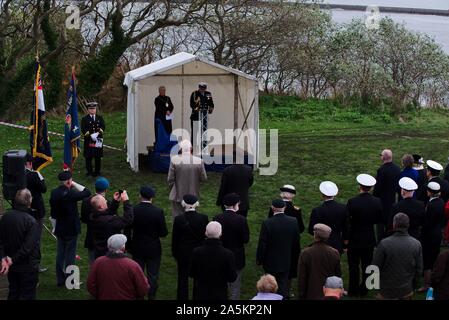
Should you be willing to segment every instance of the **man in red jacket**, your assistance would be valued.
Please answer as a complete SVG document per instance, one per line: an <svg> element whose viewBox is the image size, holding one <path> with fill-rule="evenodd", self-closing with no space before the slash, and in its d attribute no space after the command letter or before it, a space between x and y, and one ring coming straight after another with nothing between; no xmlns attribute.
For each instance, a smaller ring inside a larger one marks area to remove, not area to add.
<svg viewBox="0 0 449 320"><path fill-rule="evenodd" d="M127 240L126 236L119 234L115 234L108 239L108 244L109 252L104 256L98 258L93 265L88 277L87 284L88 290L93 297L98 300L132 300L143 299L149 290L149 285L147 279L139 265L134 261L125 255L125 245Z"/></svg>

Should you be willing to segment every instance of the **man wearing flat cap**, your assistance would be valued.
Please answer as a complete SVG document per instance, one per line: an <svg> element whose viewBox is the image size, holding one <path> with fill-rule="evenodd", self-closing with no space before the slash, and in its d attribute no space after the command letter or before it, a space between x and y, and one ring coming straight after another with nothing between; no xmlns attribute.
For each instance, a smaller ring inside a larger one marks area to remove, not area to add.
<svg viewBox="0 0 449 320"><path fill-rule="evenodd" d="M82 118L81 123L81 131L84 137L84 155L86 163L87 176L91 175L93 176L97 176L101 175L101 159L103 156L103 137L105 129L105 122L102 116L97 115L97 107L98 103L94 102L87 103L88 110L88 114ZM96 160L95 161L95 171L93 171L92 163L92 159Z"/></svg>
<svg viewBox="0 0 449 320"><path fill-rule="evenodd" d="M78 202L90 196L90 191L86 188L76 183L72 179L72 174L68 171L63 171L57 176L60 182L60 186L53 190L50 197L51 217L56 220L56 225L54 229L54 233L57 238L56 272L57 286L64 286L68 274L65 273L66 267L75 264L77 242L77 238L80 233L81 228L78 210Z"/></svg>
<svg viewBox="0 0 449 320"><path fill-rule="evenodd" d="M230 250L234 253L237 272L237 280L229 284L230 300L240 300L240 292L242 271L245 266L245 246L249 241L249 229L247 219L243 216L238 214L240 201L239 195L235 193L231 193L224 196L223 200L223 204L225 208L224 212L216 216L214 220L218 222L222 225L222 235L221 239L224 247Z"/></svg>
<svg viewBox="0 0 449 320"><path fill-rule="evenodd" d="M440 248L442 239L442 234L441 229L445 222L445 203L440 197L440 185L436 182L432 181L427 184L427 191L429 199L425 209L424 224L422 230L421 241L423 253L424 279L424 286L420 289L423 293L430 287L431 281L432 270L436 260L440 252Z"/></svg>
<svg viewBox="0 0 449 320"><path fill-rule="evenodd" d="M366 174L359 174L356 179L359 186L359 195L348 200L347 205L349 227L348 236L348 246L349 284L348 295L356 297L359 296L366 296L368 290L365 284L367 275L365 271L366 267L370 265L373 257L374 248L377 243L375 233L375 225L382 222L383 215L382 212L382 204L379 198L372 196L370 192L376 183L376 179L370 175Z"/></svg>
<svg viewBox="0 0 449 320"><path fill-rule="evenodd" d="M140 189L140 203L134 207L134 218L131 227L131 252L135 261L141 266L142 270L146 271L150 285L149 298L151 300L155 299L158 286L158 279L162 252L160 238L166 237L168 233L165 217L163 210L153 204L153 200L156 194L153 188L149 186L142 186Z"/></svg>
<svg viewBox="0 0 449 320"><path fill-rule="evenodd" d="M446 204L449 199L449 182L441 178L440 174L444 167L439 163L435 161L431 160L426 160L427 168L427 183L432 182L437 182L440 186L440 196ZM429 200L427 193L427 188L422 188L417 196L417 199L423 201L426 205Z"/></svg>
<svg viewBox="0 0 449 320"><path fill-rule="evenodd" d="M319 222L328 226L333 230L329 238L328 243L342 254L344 249L343 239L347 240L347 209L345 205L338 203L335 199L338 193L338 188L336 184L330 181L324 181L320 184L319 188L323 202L320 206L313 209L310 218L308 230L311 235L313 235L313 226Z"/></svg>
<svg viewBox="0 0 449 320"><path fill-rule="evenodd" d="M403 213L407 215L409 219L409 224L408 233L414 238L419 240L421 235L421 229L424 223L425 207L423 202L413 198L413 194L418 188L416 183L412 178L404 177L399 180L399 186L401 190L401 195L403 199L397 203L393 205L389 221L389 228L388 230L392 231L393 227L393 217L398 213Z"/></svg>
<svg viewBox="0 0 449 320"><path fill-rule="evenodd" d="M299 249L299 231L296 219L288 216L284 213L285 209L285 202L280 199L272 200L273 217L267 219L262 223L257 250L256 264L263 266L264 271L274 276L278 284L278 293L284 297L284 299L289 299L288 284L291 265L291 261L294 255Z"/></svg>
<svg viewBox="0 0 449 320"><path fill-rule="evenodd" d="M205 238L205 233L208 222L208 216L200 213L196 210L199 205L198 198L194 195L186 194L183 198L182 205L185 211L183 214L175 217L173 225L172 240L172 254L177 263L178 276L177 281L177 300L189 300L189 269L191 262L192 253L194 249L202 245Z"/></svg>
<svg viewBox="0 0 449 320"><path fill-rule="evenodd" d="M100 195L106 198L106 194L109 188L109 181L103 177L98 177L95 183L95 194L87 198L82 201L81 210L81 222L86 224L86 233L84 245L85 248L88 249L88 253L89 265L91 266L95 260L95 244L93 238L91 224L91 216L94 210L91 204L92 198L97 195ZM119 202L115 201L108 201L108 207L113 209L113 211L117 211Z"/></svg>
<svg viewBox="0 0 449 320"><path fill-rule="evenodd" d="M193 91L190 98L190 105L192 112L190 117L191 123L191 141L192 145L195 140L194 135L194 122L203 121L199 125L204 133L208 128L208 115L213 113L214 108L214 104L211 92L207 91L207 84L201 81L198 85L198 90ZM203 144L202 148L205 148L205 143L202 139Z"/></svg>
<svg viewBox="0 0 449 320"><path fill-rule="evenodd" d="M314 225L313 228L314 242L302 251L298 263L298 291L300 300L319 300L323 299L323 286L327 278L333 276L341 277L340 256L339 252L327 244L327 243L332 231L330 227L324 224L319 223Z"/></svg>

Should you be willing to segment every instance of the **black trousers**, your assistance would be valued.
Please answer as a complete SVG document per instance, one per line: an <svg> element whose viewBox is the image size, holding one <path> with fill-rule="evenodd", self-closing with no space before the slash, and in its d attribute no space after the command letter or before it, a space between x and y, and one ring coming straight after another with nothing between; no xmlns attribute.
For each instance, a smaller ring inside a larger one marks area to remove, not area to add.
<svg viewBox="0 0 449 320"><path fill-rule="evenodd" d="M38 282L38 270L36 269L35 271L23 272L18 272L10 271L8 274L9 289L8 300L36 300L36 290Z"/></svg>
<svg viewBox="0 0 449 320"><path fill-rule="evenodd" d="M145 258L137 257L133 256L133 259L137 262L144 272L146 271L147 276L150 287L148 295L150 300L154 300L156 296L156 292L158 287L158 280L161 261L161 256L153 258Z"/></svg>
<svg viewBox="0 0 449 320"><path fill-rule="evenodd" d="M366 269L371 263L373 258L373 254L374 248L348 248L347 255L348 259L349 273L349 282L348 295L353 296L363 296L367 294L368 290L365 283L367 278ZM361 279L362 281L360 283L360 268L362 274Z"/></svg>
<svg viewBox="0 0 449 320"><path fill-rule="evenodd" d="M269 273L274 276L278 285L278 289L277 294L282 295L284 300L289 299L288 290L289 281L288 277L289 275L289 271L283 272L271 272L265 271Z"/></svg>
<svg viewBox="0 0 449 320"><path fill-rule="evenodd" d="M91 174L93 173L92 160L93 159L95 159L95 173L97 173L97 174L101 172L101 157L87 157L85 158L86 164L86 168L87 172Z"/></svg>
<svg viewBox="0 0 449 320"><path fill-rule="evenodd" d="M182 257L184 258L178 258L177 261L178 276L177 283L177 300L188 300L189 298L189 275L190 259L188 258Z"/></svg>

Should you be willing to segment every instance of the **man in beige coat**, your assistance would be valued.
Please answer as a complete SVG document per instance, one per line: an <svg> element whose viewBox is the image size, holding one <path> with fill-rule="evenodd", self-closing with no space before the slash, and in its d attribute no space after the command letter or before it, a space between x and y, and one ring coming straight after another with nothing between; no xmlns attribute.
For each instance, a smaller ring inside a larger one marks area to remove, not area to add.
<svg viewBox="0 0 449 320"><path fill-rule="evenodd" d="M204 164L202 159L192 155L192 146L189 140L183 140L179 145L183 154L172 156L167 181L169 185L170 192L169 199L172 205L172 213L173 219L177 216L183 214L184 210L181 204L184 195L189 194L199 197L199 191L200 183L207 180L207 176Z"/></svg>

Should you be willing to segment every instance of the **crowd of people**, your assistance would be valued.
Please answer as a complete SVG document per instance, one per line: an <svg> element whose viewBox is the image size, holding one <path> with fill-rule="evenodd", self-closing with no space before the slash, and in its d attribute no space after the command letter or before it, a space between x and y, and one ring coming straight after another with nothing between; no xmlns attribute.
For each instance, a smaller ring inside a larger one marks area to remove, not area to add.
<svg viewBox="0 0 449 320"><path fill-rule="evenodd" d="M415 292L426 292L432 287L434 299L449 299L449 250L441 250L449 239L448 219L449 215L449 173L442 178L443 167L432 159L425 162L419 155L402 157L403 171L394 163L391 149L381 152L382 164L375 177L364 173L358 175L355 180L361 192L343 204L337 200L339 189L333 181L322 181L319 187L323 202L312 210L307 228L304 223L301 208L295 205L296 187L290 184L280 186L280 198L273 200L260 229L255 264L262 266L265 274L257 281L255 300L274 300L291 299L296 286L299 299L316 300L340 299L346 295L356 298L366 297L370 289L368 275L378 276L377 299L413 299ZM162 252L160 239L169 235L164 211L153 204L156 193L150 185L140 187L140 203L131 206L126 190L119 190L108 200L109 181L103 177L96 178L94 195L85 187L74 182L70 170L58 174L60 185L50 192L50 214L57 243L56 266L56 286L67 286L70 274L67 267L75 264L76 250L82 222L86 225L85 247L89 258L88 291L96 300L156 299ZM211 219L198 211L201 183L208 178L202 159L193 155L190 141L180 141L181 154L172 157L167 180L172 211L171 253L177 264L177 300L240 300L243 273L246 263L245 246L252 237L246 216L250 213L249 192L254 180L252 168L236 162L223 171L216 204L222 207L222 212ZM0 242L1 274L9 276L9 299L35 299L39 273L45 271L40 265L40 244L45 208L42 195L48 189L41 174L30 169L31 156L27 158L27 188L17 192L12 208L0 220ZM346 253L348 262L349 283L346 289L343 285L341 259ZM313 243L304 249L300 247L300 236L306 229L313 237ZM189 288L189 278L193 279L193 288ZM117 214L121 205L124 214ZM77 210L81 202L81 213Z"/></svg>

